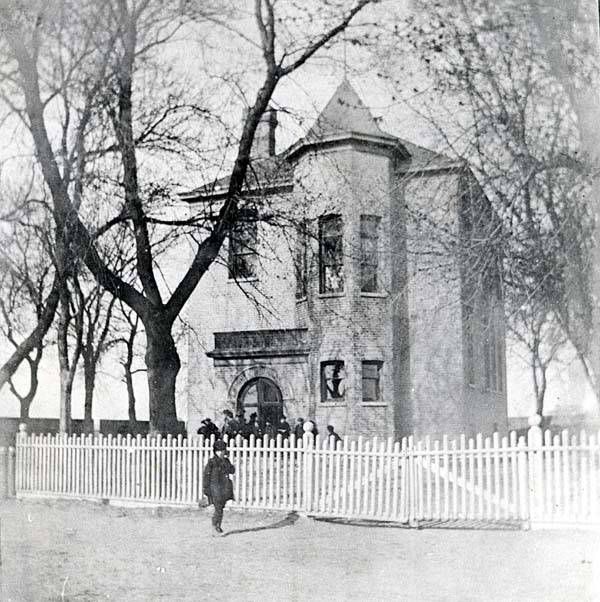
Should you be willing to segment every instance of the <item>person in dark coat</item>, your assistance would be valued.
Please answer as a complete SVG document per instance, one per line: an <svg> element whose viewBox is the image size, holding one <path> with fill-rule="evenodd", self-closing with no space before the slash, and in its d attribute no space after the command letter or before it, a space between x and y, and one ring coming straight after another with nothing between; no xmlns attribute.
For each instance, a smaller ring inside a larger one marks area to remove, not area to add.
<svg viewBox="0 0 600 602"><path fill-rule="evenodd" d="M266 435L269 440L275 438L277 433L276 427L270 423L272 422L266 421L264 430L263 434Z"/></svg>
<svg viewBox="0 0 600 602"><path fill-rule="evenodd" d="M277 427L277 434L282 436L282 439L286 439L289 437L290 431L290 426L288 422L287 421L285 416L282 416L279 423Z"/></svg>
<svg viewBox="0 0 600 602"><path fill-rule="evenodd" d="M206 418L203 422L205 423L206 431L208 437L209 437L213 434L217 440L220 436L220 431L218 427L210 418Z"/></svg>
<svg viewBox="0 0 600 602"><path fill-rule="evenodd" d="M252 413L248 422L247 427L248 435L248 439L252 434L256 438L260 437L262 433L259 425L258 418L256 413Z"/></svg>
<svg viewBox="0 0 600 602"><path fill-rule="evenodd" d="M221 433L223 437L227 436L229 439L233 439L239 431L239 424L237 420L233 418L233 413L229 410L224 410L223 413L224 417L224 421Z"/></svg>
<svg viewBox="0 0 600 602"><path fill-rule="evenodd" d="M248 440L250 436L252 433L252 425L250 421L249 419L249 421L244 423L241 429L240 433L244 439Z"/></svg>
<svg viewBox="0 0 600 602"><path fill-rule="evenodd" d="M337 447L337 442L341 441L341 437L335 432L333 425L329 425L327 426L328 434L328 439L330 443L334 448Z"/></svg>
<svg viewBox="0 0 600 602"><path fill-rule="evenodd" d="M304 419L300 417L297 420L294 430L294 435L295 433L296 440L302 440L304 433Z"/></svg>
<svg viewBox="0 0 600 602"><path fill-rule="evenodd" d="M220 438L220 432L218 428L212 421L210 418L205 418L207 419L202 420L202 426L198 429L197 433L204 436L206 438L210 438L211 434L215 436L215 438Z"/></svg>
<svg viewBox="0 0 600 602"><path fill-rule="evenodd" d="M208 498L209 504L213 504L214 508L214 513L212 519L212 524L216 535L221 535L223 532L221 526L224 508L228 500L233 500L233 484L228 475L235 473L234 467L226 456L227 446L223 440L217 440L214 444L213 449L215 454L207 463L204 469L203 476L203 492Z"/></svg>

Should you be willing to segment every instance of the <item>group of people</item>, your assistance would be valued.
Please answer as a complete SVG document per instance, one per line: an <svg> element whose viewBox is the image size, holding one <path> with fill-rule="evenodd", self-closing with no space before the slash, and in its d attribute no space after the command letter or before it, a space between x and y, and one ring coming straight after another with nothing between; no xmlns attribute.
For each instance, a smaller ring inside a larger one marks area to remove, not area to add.
<svg viewBox="0 0 600 602"><path fill-rule="evenodd" d="M252 435L257 438L261 438L265 436L270 439L281 435L282 439L288 439L292 433L297 440L302 439L305 432L305 420L299 417L292 428L283 414L278 423L274 424L268 420L259 420L256 412L251 413L249 419L245 419L244 410L239 411L235 417L230 409L224 409L223 414L223 423L221 429L209 418L202 419L202 426L197 430L198 434L208 438L213 436L217 439L226 437L230 440L240 434L244 439L249 439ZM342 439L335 431L333 425L327 425L327 437L337 444ZM310 420L312 427L308 429L314 436L318 436L318 430L314 421Z"/></svg>

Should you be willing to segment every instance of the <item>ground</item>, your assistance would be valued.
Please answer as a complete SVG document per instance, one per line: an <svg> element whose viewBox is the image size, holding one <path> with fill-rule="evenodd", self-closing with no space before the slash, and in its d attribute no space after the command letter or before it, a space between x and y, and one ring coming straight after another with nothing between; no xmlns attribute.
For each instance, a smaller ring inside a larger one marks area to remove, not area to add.
<svg viewBox="0 0 600 602"><path fill-rule="evenodd" d="M298 601L340 600L491 601L591 601L600 599L600 533L582 530L523 531L507 529L455 528L410 529L398 526L325 522L295 515L226 509L224 525L228 534L221 538L210 537L210 509L178 509L124 508L77 501L4 500L0 510L1 596L2 601L81 601L110 600L127 601L269 600Z"/></svg>

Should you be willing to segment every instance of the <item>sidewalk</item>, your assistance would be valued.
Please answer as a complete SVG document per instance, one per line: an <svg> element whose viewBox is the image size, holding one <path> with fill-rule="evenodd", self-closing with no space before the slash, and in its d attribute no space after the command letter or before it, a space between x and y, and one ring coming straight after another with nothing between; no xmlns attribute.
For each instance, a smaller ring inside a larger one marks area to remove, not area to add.
<svg viewBox="0 0 600 602"><path fill-rule="evenodd" d="M2 601L86 601L99 600L138 601L259 600L320 601L350 600L478 601L590 601L600 599L600 534L582 531L453 530L448 528L415 530L396 526L349 525L275 513L226 510L224 525L227 535L217 539L210 537L210 510L121 508L82 502L8 500L0 506Z"/></svg>

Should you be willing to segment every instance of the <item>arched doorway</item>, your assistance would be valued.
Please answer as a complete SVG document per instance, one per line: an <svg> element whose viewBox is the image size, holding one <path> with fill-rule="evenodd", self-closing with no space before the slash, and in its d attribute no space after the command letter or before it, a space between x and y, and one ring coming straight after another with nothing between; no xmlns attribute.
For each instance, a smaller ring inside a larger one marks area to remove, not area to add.
<svg viewBox="0 0 600 602"><path fill-rule="evenodd" d="M257 377L247 382L239 393L237 402L238 410L243 410L247 420L252 412L257 412L259 422L263 428L267 421L274 425L278 424L280 419L283 414L283 403L281 391L277 385L270 379L263 377Z"/></svg>

